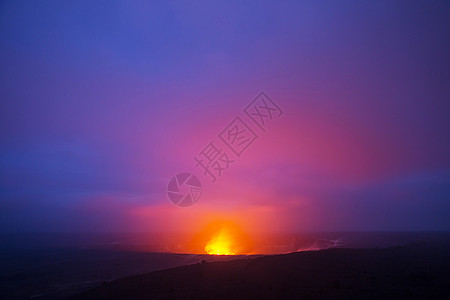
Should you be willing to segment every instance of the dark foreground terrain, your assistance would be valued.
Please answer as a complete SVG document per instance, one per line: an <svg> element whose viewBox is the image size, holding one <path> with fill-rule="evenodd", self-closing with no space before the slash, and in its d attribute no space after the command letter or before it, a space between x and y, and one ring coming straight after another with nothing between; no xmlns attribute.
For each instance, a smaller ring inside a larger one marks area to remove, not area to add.
<svg viewBox="0 0 450 300"><path fill-rule="evenodd" d="M450 299L450 247L448 243L440 244L421 244L381 249L332 249L244 259L222 262L206 262L133 276L109 282L71 298L74 299L284 299L288 298L297 299Z"/></svg>
<svg viewBox="0 0 450 300"><path fill-rule="evenodd" d="M66 299L81 292L98 286L105 282L128 276L181 266L194 264L203 260L213 261L224 260L230 260L234 258L229 256L223 257L203 255L160 253L132 252L96 250L42 250L26 251L0 254L0 299L11 300L33 299L46 300Z"/></svg>

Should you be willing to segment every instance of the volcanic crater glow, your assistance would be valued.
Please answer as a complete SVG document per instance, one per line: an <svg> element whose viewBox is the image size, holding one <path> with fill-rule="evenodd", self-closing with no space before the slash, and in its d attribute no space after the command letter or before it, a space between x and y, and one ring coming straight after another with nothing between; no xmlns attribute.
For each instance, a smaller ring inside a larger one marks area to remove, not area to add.
<svg viewBox="0 0 450 300"><path fill-rule="evenodd" d="M223 229L218 232L214 234L210 241L206 244L205 249L206 253L212 255L232 255L236 254L233 248L233 244L235 243L233 236L228 230L224 229Z"/></svg>

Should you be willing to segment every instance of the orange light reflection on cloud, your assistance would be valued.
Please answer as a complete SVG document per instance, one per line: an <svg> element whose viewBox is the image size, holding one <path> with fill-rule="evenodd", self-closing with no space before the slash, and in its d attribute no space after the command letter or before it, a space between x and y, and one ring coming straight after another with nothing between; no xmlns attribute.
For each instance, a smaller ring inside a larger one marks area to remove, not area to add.
<svg viewBox="0 0 450 300"><path fill-rule="evenodd" d="M206 254L205 247L215 237L223 238L225 233L226 234L230 248L229 254L246 254L251 253L254 249L254 242L267 232L272 230L274 224L277 224L274 219L277 209L275 206L264 205L264 206L247 205L239 208L204 204L189 208L176 208L169 204L162 204L164 205L134 208L129 211L129 216L140 223L144 231L155 231L155 227L159 233L170 234L179 234L180 238L179 243L181 248L177 252L194 253Z"/></svg>

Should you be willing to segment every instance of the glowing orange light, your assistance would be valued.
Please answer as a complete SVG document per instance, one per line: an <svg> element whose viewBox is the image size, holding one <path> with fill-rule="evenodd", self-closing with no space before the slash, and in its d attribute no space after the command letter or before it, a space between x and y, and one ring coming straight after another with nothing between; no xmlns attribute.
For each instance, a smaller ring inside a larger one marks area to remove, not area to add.
<svg viewBox="0 0 450 300"><path fill-rule="evenodd" d="M193 236L189 244L190 252L199 254L222 255L244 255L250 253L252 249L252 241L248 235L241 230L241 223L237 222L230 217L227 219L215 216L215 220L203 224L201 230Z"/></svg>
<svg viewBox="0 0 450 300"><path fill-rule="evenodd" d="M213 236L210 241L206 244L205 249L206 253L213 255L233 255L236 253L233 249L233 246L235 243L233 236L227 229L222 229Z"/></svg>

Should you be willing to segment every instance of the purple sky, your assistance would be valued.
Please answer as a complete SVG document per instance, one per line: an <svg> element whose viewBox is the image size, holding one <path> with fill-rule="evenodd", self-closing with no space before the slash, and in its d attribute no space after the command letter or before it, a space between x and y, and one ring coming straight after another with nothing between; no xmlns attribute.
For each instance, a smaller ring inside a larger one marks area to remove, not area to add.
<svg viewBox="0 0 450 300"><path fill-rule="evenodd" d="M249 219L262 230L450 230L450 1L392 1L194 1L157 1L4 1L0 2L0 230L4 232L29 231L182 231L196 224L195 219L216 214ZM194 158L261 91L265 91L283 109L284 114L216 183L210 183L195 166ZM172 176L182 171L195 172L204 185L204 194L196 205L182 209L171 205L166 196L166 184Z"/></svg>

